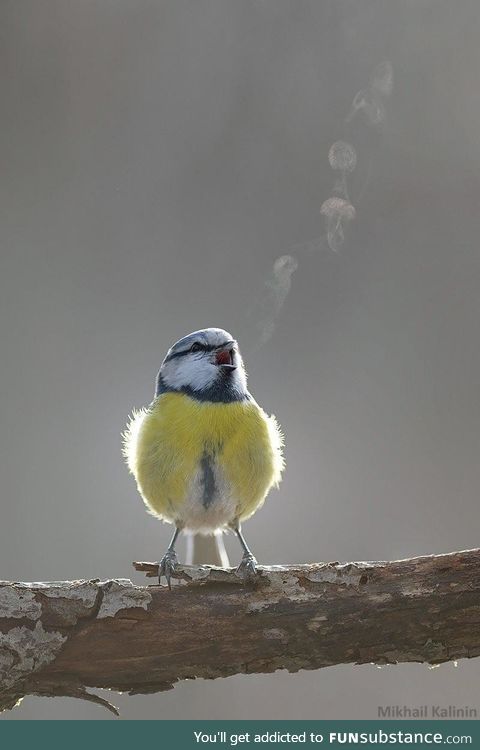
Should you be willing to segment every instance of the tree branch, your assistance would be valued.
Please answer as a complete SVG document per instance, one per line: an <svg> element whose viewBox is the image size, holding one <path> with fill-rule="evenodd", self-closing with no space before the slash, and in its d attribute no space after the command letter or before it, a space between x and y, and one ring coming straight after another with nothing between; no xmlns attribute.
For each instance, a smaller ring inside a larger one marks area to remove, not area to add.
<svg viewBox="0 0 480 750"><path fill-rule="evenodd" d="M86 691L86 687L107 688L133 694L170 689L177 680L198 677L209 679L243 673L268 673L280 668L293 672L339 664L422 662L433 664L480 655L480 549L392 562L340 563L263 567L255 584L244 583L231 569L181 566L172 592L162 586L139 587L124 579L101 582L97 580L54 583L0 583L0 708L10 708L26 694L81 697L114 707ZM157 563L135 563L135 568L152 577L158 575Z"/></svg>

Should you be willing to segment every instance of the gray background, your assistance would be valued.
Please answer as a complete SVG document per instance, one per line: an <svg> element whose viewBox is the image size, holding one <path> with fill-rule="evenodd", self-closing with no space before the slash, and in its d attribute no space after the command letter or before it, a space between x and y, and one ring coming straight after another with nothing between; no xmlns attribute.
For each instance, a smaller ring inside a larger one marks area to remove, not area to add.
<svg viewBox="0 0 480 750"><path fill-rule="evenodd" d="M1 168L0 172L1 502L1 578L23 580L132 576L131 559L158 559L171 531L146 514L120 456L120 434L130 410L151 400L155 375L167 347L188 331L211 324L232 330L243 346L256 400L278 416L287 436L285 481L244 529L258 559L266 563L393 558L473 547L479 544L479 321L480 13L477 0L405 0L395 3L372 0L130 0L3 0L0 6ZM319 671L183 683L169 693L143 697L113 696L126 718L375 718L379 704L477 704L480 661L431 669L421 665L340 667ZM374 67L387 58L394 65L395 86L381 130L357 123L352 131L360 160L351 184L353 204L372 160L373 168L344 248L336 254L324 247L301 253L290 293L269 343L256 350L255 316L275 258L296 244L322 234L321 204L330 195L334 177L326 158L331 143L344 135L343 122L356 92L365 86ZM103 709L72 700L28 698L4 719L111 718ZM236 561L240 551L228 541Z"/></svg>

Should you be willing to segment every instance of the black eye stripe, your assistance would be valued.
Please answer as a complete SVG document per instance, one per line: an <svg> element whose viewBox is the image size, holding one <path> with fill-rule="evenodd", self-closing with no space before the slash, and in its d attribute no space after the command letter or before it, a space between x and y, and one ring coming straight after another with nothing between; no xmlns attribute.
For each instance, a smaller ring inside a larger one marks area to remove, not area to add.
<svg viewBox="0 0 480 750"><path fill-rule="evenodd" d="M184 350L184 351L172 353L167 357L165 358L164 363L168 362L174 359L185 356L190 353L190 350Z"/></svg>
<svg viewBox="0 0 480 750"><path fill-rule="evenodd" d="M223 344L215 345L211 345L203 344L199 342L195 342L200 348L196 351L192 351L191 347L187 349L178 352L174 352L167 357L164 361L165 363L177 358L185 356L192 353L207 352L211 352L234 343L229 341Z"/></svg>
<svg viewBox="0 0 480 750"><path fill-rule="evenodd" d="M200 345L202 346L196 352L195 350L192 352L191 348L181 351L170 354L164 361L167 362L177 358L185 356L189 354L200 352L204 352L213 351L216 347L204 345Z"/></svg>
<svg viewBox="0 0 480 750"><path fill-rule="evenodd" d="M217 346L204 344L198 343L197 346L199 347L198 351L203 351L208 352L213 351L217 348L219 348Z"/></svg>

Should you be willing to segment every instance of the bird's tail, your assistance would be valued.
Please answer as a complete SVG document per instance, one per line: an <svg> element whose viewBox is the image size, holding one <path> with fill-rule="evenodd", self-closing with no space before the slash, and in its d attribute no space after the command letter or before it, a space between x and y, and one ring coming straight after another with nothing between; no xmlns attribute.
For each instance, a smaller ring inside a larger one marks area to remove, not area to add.
<svg viewBox="0 0 480 750"><path fill-rule="evenodd" d="M221 532L215 532L215 535L206 536L198 534L187 534L187 540L186 563L191 565L196 564L214 565L224 567L229 567L229 561Z"/></svg>

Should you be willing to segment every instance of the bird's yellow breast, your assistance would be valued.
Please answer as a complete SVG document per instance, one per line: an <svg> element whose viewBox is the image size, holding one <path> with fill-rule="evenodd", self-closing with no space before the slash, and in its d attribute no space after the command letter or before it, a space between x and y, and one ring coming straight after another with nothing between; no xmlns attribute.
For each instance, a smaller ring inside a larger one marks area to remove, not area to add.
<svg viewBox="0 0 480 750"><path fill-rule="evenodd" d="M157 398L148 409L134 416L125 437L125 449L129 466L137 481L139 490L147 505L154 514L172 522L180 522L189 528L206 530L225 526L236 518L242 519L251 515L263 501L271 486L279 481L283 466L281 433L274 417L269 417L253 400L225 403L198 401L179 393L165 393Z"/></svg>

